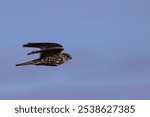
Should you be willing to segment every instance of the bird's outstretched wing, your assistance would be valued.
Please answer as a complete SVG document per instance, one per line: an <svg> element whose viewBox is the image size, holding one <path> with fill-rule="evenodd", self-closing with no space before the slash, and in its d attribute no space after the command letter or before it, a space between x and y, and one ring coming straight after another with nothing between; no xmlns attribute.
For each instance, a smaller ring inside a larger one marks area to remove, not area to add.
<svg viewBox="0 0 150 117"><path fill-rule="evenodd" d="M26 43L28 44L24 44L23 47L36 47L42 49L56 47L62 47L63 49L63 46L57 43Z"/></svg>
<svg viewBox="0 0 150 117"><path fill-rule="evenodd" d="M64 49L62 45L55 43L26 43L28 44L24 44L23 47L33 47L40 48L40 50L34 51L33 51L27 54L29 55L37 53L40 53L40 58L43 58L48 56L57 55L61 53Z"/></svg>

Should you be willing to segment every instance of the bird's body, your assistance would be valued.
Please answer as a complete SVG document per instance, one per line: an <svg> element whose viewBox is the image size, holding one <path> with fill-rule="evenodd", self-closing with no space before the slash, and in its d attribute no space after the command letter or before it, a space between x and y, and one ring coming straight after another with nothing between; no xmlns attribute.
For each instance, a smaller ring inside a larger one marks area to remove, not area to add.
<svg viewBox="0 0 150 117"><path fill-rule="evenodd" d="M55 43L29 43L22 46L25 47L37 47L41 49L42 50L34 51L30 52L32 53L28 53L28 55L38 53L40 53L40 58L38 59L33 60L23 63L15 65L17 66L32 65L37 65L52 66L57 66L62 64L72 58L69 54L65 53L61 53L61 51L65 50L64 49L62 45Z"/></svg>

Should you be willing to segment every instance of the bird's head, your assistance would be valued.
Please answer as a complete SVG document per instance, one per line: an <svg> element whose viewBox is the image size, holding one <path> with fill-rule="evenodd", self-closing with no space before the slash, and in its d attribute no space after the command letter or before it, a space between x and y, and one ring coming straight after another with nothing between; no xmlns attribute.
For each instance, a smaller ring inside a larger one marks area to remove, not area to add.
<svg viewBox="0 0 150 117"><path fill-rule="evenodd" d="M65 62L69 60L73 58L72 57L70 54L66 53L62 53L61 55L63 59L64 63Z"/></svg>

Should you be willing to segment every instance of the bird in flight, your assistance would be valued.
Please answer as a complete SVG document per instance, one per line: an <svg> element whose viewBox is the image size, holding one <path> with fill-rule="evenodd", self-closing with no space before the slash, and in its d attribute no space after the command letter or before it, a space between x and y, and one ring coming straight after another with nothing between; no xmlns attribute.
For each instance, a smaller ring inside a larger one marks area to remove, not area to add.
<svg viewBox="0 0 150 117"><path fill-rule="evenodd" d="M33 47L40 48L40 50L34 51L31 52L26 55L36 54L39 53L40 55L41 56L37 59L26 62L20 64L16 64L16 66L32 65L37 65L52 66L56 66L60 65L69 60L72 59L71 55L67 53L61 53L64 49L62 45L55 43L26 43L28 44L24 44L23 47Z"/></svg>

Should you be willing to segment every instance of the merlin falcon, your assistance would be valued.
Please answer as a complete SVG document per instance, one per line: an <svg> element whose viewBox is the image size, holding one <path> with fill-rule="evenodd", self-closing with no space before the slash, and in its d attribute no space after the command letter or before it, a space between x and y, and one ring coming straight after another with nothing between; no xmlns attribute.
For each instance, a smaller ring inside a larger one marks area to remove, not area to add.
<svg viewBox="0 0 150 117"><path fill-rule="evenodd" d="M34 65L38 65L51 66L56 66L60 65L69 60L72 59L71 55L67 53L60 53L64 50L63 46L57 43L26 43L28 44L24 44L23 47L31 47L40 48L40 50L34 51L31 52L26 55L36 54L39 53L40 55L41 56L37 59L26 62L20 64L16 64L16 66Z"/></svg>

